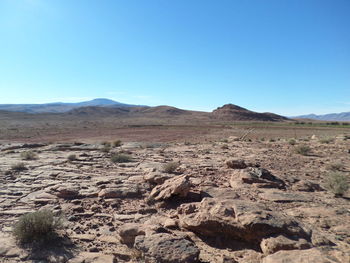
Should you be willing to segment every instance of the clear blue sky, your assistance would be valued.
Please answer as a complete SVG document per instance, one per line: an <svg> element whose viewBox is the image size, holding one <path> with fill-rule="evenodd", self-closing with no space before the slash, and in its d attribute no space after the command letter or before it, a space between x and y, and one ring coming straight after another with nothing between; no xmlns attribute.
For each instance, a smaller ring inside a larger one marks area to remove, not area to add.
<svg viewBox="0 0 350 263"><path fill-rule="evenodd" d="M109 98L126 103L154 105L170 105L182 108L208 111L227 103L232 103L257 111L268 111L288 115L350 111L350 0L135 0L0 0L0 103L37 103L61 101L68 102L97 98Z"/></svg>

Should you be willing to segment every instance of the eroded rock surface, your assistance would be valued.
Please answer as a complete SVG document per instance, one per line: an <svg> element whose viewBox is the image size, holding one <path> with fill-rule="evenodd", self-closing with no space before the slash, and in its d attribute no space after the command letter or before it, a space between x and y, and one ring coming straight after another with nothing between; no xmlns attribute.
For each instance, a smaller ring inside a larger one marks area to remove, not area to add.
<svg viewBox="0 0 350 263"><path fill-rule="evenodd" d="M259 242L264 238L278 234L283 234L307 238L310 239L310 234L306 232L296 220L290 217L274 212L270 211L264 207L249 201L235 200L219 200L211 198L204 198L201 203L192 203L182 205L179 209L179 215L180 225L184 228L192 231L204 236L216 236L220 235L229 237L233 239L241 239L248 242Z"/></svg>
<svg viewBox="0 0 350 263"><path fill-rule="evenodd" d="M314 140L301 142L312 147L314 156L295 155L295 146L290 146L286 140L271 142L258 140L249 142L230 138L224 142L219 141L196 144L174 143L164 146L140 147L140 143L125 143L122 147L112 148L109 153L101 151L101 145L80 143L25 145L20 143L0 145L0 262L108 262L232 262L236 263L311 262L349 262L350 240L350 193L345 193L344 198L337 198L324 187L328 167L336 160L342 163L344 175L350 170L350 141L340 137L332 143L326 145ZM57 232L60 239L55 240L54 246L47 250L38 250L18 246L11 234L13 224L22 215L44 208L51 209L56 216L63 216L65 226ZM110 155L120 152L130 154L134 160L130 163L111 163ZM176 174L169 174L162 172L163 165L170 162L182 163ZM20 154L31 149L37 156L37 160L22 160ZM15 171L10 167L22 161L27 170ZM74 160L67 160L70 154L77 156Z"/></svg>

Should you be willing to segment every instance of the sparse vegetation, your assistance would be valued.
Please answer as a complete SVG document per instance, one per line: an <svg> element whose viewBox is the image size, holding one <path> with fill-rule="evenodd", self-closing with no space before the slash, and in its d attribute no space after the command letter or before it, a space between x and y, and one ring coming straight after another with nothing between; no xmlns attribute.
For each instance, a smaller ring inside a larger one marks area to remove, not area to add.
<svg viewBox="0 0 350 263"><path fill-rule="evenodd" d="M320 139L320 143L326 144L333 143L335 139L333 138L328 137Z"/></svg>
<svg viewBox="0 0 350 263"><path fill-rule="evenodd" d="M122 141L121 140L117 140L113 142L113 147L118 147L122 146Z"/></svg>
<svg viewBox="0 0 350 263"><path fill-rule="evenodd" d="M27 169L24 163L15 163L17 164L13 164L11 167L11 170L19 172L22 171L27 170Z"/></svg>
<svg viewBox="0 0 350 263"><path fill-rule="evenodd" d="M25 243L34 241L38 241L47 240L51 238L55 232L62 224L61 218L56 218L50 210L46 209L40 210L35 212L26 214L20 217L18 221L13 228L13 234L17 240L21 243Z"/></svg>
<svg viewBox="0 0 350 263"><path fill-rule="evenodd" d="M177 168L179 167L179 163L175 162L170 162L165 164L164 164L162 168L163 168L163 172L168 173L174 173Z"/></svg>
<svg viewBox="0 0 350 263"><path fill-rule="evenodd" d="M346 175L342 173L337 171L338 172L332 172L327 175L325 188L336 196L342 196L346 193L349 188L349 184L348 179Z"/></svg>
<svg viewBox="0 0 350 263"><path fill-rule="evenodd" d="M111 148L111 144L104 144L101 150L102 152L106 153L110 152Z"/></svg>
<svg viewBox="0 0 350 263"><path fill-rule="evenodd" d="M344 165L342 163L338 162L337 163L333 163L328 166L327 169L333 171L340 171L344 169Z"/></svg>
<svg viewBox="0 0 350 263"><path fill-rule="evenodd" d="M222 149L226 150L229 149L229 146L226 144L225 144L221 146L221 150Z"/></svg>
<svg viewBox="0 0 350 263"><path fill-rule="evenodd" d="M287 142L291 145L295 145L296 144L296 140L295 139L291 139Z"/></svg>
<svg viewBox="0 0 350 263"><path fill-rule="evenodd" d="M75 154L71 154L67 157L68 161L70 161L71 162L77 160L77 156Z"/></svg>
<svg viewBox="0 0 350 263"><path fill-rule="evenodd" d="M306 156L310 154L311 150L311 148L309 146L305 145L301 145L297 147L296 146L295 151L296 153Z"/></svg>
<svg viewBox="0 0 350 263"><path fill-rule="evenodd" d="M104 146L111 147L111 143L107 141L102 141L101 144L102 145Z"/></svg>
<svg viewBox="0 0 350 263"><path fill-rule="evenodd" d="M20 155L21 159L24 160L33 160L37 159L37 154L32 151L24 151L26 152L22 152Z"/></svg>
<svg viewBox="0 0 350 263"><path fill-rule="evenodd" d="M111 160L114 163L123 163L130 162L132 161L132 157L130 155L126 154L119 153L117 154L112 155Z"/></svg>

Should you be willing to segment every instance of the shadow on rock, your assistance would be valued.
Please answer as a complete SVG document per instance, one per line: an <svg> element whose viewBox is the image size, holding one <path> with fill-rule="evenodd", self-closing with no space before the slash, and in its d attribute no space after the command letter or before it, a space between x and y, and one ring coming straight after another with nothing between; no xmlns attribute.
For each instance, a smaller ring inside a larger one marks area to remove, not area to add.
<svg viewBox="0 0 350 263"><path fill-rule="evenodd" d="M19 246L28 253L27 260L46 260L50 262L66 262L70 259L73 258L76 247L73 243L70 238L66 236L62 237L55 234L48 239L41 241L34 242L32 243L22 244Z"/></svg>

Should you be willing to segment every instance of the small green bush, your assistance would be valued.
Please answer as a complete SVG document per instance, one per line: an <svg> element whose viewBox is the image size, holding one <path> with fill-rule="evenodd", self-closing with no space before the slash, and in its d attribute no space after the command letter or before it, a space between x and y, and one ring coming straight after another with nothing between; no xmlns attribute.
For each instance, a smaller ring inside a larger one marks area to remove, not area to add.
<svg viewBox="0 0 350 263"><path fill-rule="evenodd" d="M26 152L22 152L20 155L21 159L24 160L33 160L37 159L37 154L33 153L35 152L29 151L24 151Z"/></svg>
<svg viewBox="0 0 350 263"><path fill-rule="evenodd" d="M163 168L162 166L164 172L167 173L174 173L177 168L179 167L179 163L175 162L170 162L165 164L164 163Z"/></svg>
<svg viewBox="0 0 350 263"><path fill-rule="evenodd" d="M75 154L71 154L67 157L68 161L73 161L77 160L77 158Z"/></svg>
<svg viewBox="0 0 350 263"><path fill-rule="evenodd" d="M345 193L349 188L349 184L347 176L343 174L340 172L332 172L327 175L325 188L330 191L336 196L343 196Z"/></svg>
<svg viewBox="0 0 350 263"><path fill-rule="evenodd" d="M62 222L60 218L55 218L52 212L47 209L37 211L35 212L26 214L20 217L18 221L13 228L13 234L17 240L21 243L25 243L35 241L39 241L46 240L52 237L55 231L60 227Z"/></svg>
<svg viewBox="0 0 350 263"><path fill-rule="evenodd" d="M311 148L309 146L305 145L301 145L295 148L296 153L306 156L310 154L311 150Z"/></svg>
<svg viewBox="0 0 350 263"><path fill-rule="evenodd" d="M111 160L114 163L123 163L130 162L132 161L132 157L130 155L124 154L118 153L120 154L116 154L112 155Z"/></svg>
<svg viewBox="0 0 350 263"><path fill-rule="evenodd" d="M113 147L118 147L122 146L122 141L121 140L117 140L113 142Z"/></svg>
<svg viewBox="0 0 350 263"><path fill-rule="evenodd" d="M287 142L291 145L295 145L296 144L296 140L295 139L291 139Z"/></svg>
<svg viewBox="0 0 350 263"><path fill-rule="evenodd" d="M17 164L13 164L11 167L11 170L19 172L22 171L27 170L27 169L24 163L15 163Z"/></svg>

